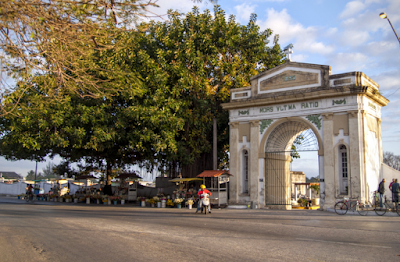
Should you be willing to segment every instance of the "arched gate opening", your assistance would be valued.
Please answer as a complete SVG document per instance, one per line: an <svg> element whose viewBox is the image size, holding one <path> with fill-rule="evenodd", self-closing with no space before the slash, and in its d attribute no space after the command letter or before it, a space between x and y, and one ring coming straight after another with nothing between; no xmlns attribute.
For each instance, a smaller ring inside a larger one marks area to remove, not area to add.
<svg viewBox="0 0 400 262"><path fill-rule="evenodd" d="M308 124L302 121L295 121L291 120L282 123L276 126L269 134L266 142L265 151L265 205L277 209L291 209L292 191L292 186L290 170L290 164L293 158L299 153L307 151L318 151L319 149L318 140L314 132Z"/></svg>

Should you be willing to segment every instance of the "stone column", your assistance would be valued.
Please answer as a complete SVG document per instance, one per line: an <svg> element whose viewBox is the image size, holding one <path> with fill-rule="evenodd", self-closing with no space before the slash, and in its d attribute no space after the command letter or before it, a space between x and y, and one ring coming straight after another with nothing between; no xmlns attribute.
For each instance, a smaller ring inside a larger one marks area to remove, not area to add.
<svg viewBox="0 0 400 262"><path fill-rule="evenodd" d="M379 163L383 163L383 153L382 136L381 125L382 119L377 119L377 123L378 127L377 126L378 131L377 129L378 135L377 133L378 138L379 148ZM380 174L380 177L384 176L382 175L384 174Z"/></svg>
<svg viewBox="0 0 400 262"><path fill-rule="evenodd" d="M322 114L323 118L323 133L324 155L324 168L325 190L325 200L324 207L328 208L329 207L333 207L335 202L336 194L336 189L337 185L335 183L335 174L334 147L333 124L333 116L332 112L327 114Z"/></svg>
<svg viewBox="0 0 400 262"><path fill-rule="evenodd" d="M259 158L258 159L259 153L259 120L250 121L250 143L249 166L250 167L249 174L249 188L250 200L259 205L260 205L259 200Z"/></svg>
<svg viewBox="0 0 400 262"><path fill-rule="evenodd" d="M363 180L361 172L363 163L362 158L362 145L364 144L361 138L363 137L363 128L360 124L359 113L358 111L348 111L349 127L349 141L350 139L348 162L349 160L349 191L352 197L360 196L362 202L366 199L361 195L361 181L365 181Z"/></svg>
<svg viewBox="0 0 400 262"><path fill-rule="evenodd" d="M324 157L323 155L319 155L318 158L320 181L320 208L323 208L321 209L326 210L326 207L324 206L325 200L325 184L324 167Z"/></svg>
<svg viewBox="0 0 400 262"><path fill-rule="evenodd" d="M234 176L230 178L229 192L230 194L229 204L237 204L239 200L240 173L239 166L239 160L240 162L239 153L239 131L238 126L239 128L239 122L230 122L230 161L230 173Z"/></svg>

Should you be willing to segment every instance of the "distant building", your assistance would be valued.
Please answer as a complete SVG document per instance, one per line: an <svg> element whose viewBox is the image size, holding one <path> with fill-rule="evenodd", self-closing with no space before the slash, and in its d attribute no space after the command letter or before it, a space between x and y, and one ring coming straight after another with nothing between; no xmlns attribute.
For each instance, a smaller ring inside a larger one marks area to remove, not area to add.
<svg viewBox="0 0 400 262"><path fill-rule="evenodd" d="M12 172L0 171L0 178L7 179L13 179L17 180L22 179L24 178L22 176L17 174L18 173Z"/></svg>

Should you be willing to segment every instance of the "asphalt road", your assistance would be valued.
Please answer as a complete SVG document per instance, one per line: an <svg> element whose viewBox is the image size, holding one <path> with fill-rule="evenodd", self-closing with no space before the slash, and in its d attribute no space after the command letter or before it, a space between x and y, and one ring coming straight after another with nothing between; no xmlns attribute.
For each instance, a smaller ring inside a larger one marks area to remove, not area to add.
<svg viewBox="0 0 400 262"><path fill-rule="evenodd" d="M2 197L0 201L0 261L197 261L201 260L212 261L390 261L400 261L400 216L339 216L331 212L302 210L290 211L221 209L213 210L212 214L195 214L194 210L170 208L143 208L131 205L115 206L56 203L51 202L30 204Z"/></svg>

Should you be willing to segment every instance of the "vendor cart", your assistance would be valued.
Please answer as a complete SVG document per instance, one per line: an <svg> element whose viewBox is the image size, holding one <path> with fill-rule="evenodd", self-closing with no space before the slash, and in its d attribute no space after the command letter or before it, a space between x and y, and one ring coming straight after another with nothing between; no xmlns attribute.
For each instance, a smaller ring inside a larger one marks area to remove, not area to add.
<svg viewBox="0 0 400 262"><path fill-rule="evenodd" d="M69 180L65 179L54 179L56 180L51 179L51 181L53 184L52 192L58 196L62 196L68 194L69 192Z"/></svg>
<svg viewBox="0 0 400 262"><path fill-rule="evenodd" d="M133 172L134 173L123 173L116 177L120 180L120 185L119 192L123 195L127 194L127 201L136 201L137 197L137 187L139 179L142 179L137 174Z"/></svg>
<svg viewBox="0 0 400 262"><path fill-rule="evenodd" d="M212 194L210 200L211 200L211 204L220 206L228 204L228 189L229 177L232 176L228 171L222 170L205 170L200 174L196 176L203 179L203 183Z"/></svg>

